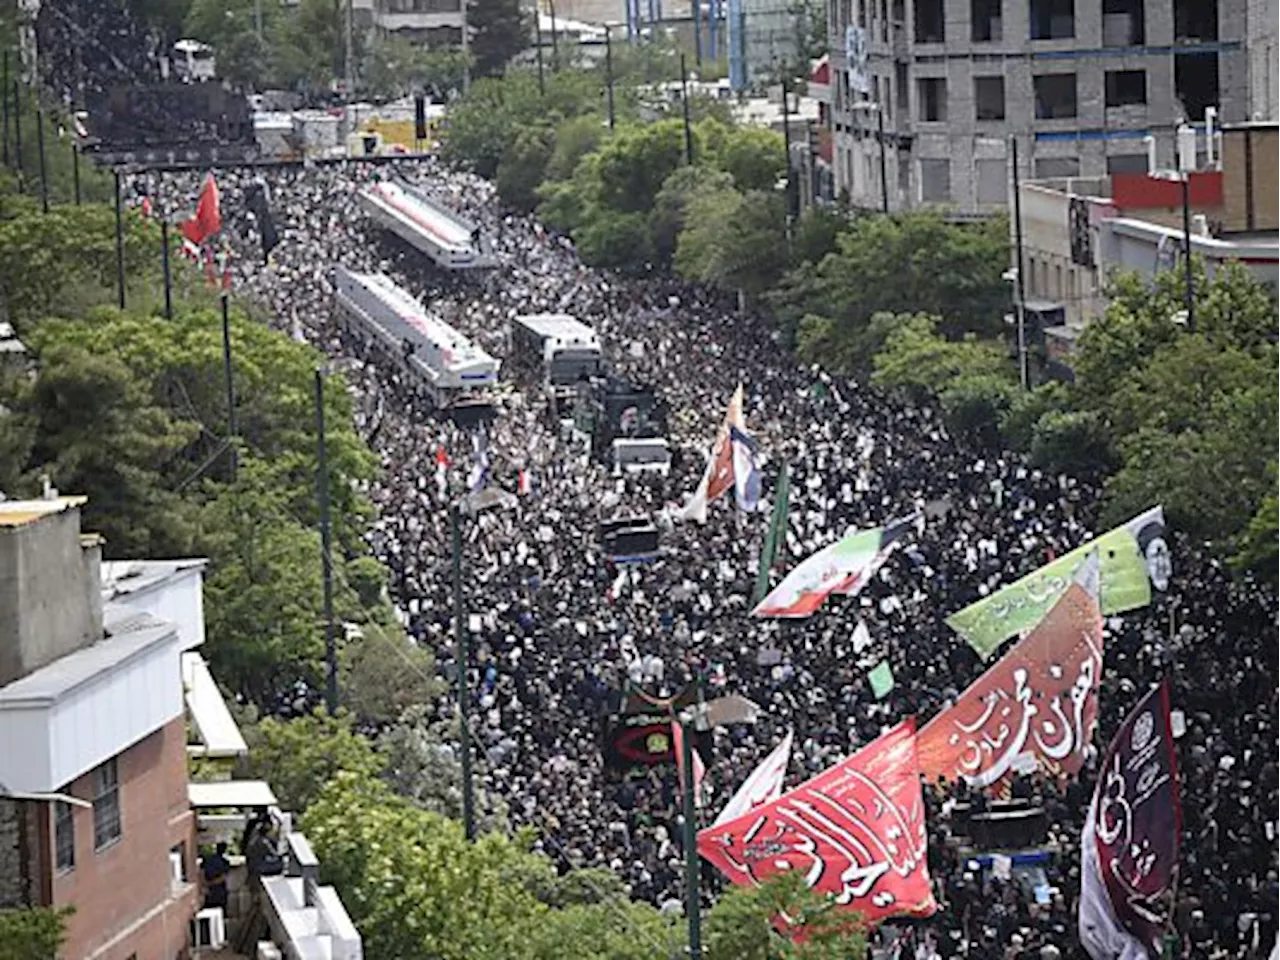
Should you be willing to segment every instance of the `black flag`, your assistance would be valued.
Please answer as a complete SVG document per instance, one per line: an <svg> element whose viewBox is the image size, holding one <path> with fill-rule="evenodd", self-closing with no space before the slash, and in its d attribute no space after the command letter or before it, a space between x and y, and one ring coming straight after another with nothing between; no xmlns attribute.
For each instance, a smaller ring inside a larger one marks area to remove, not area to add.
<svg viewBox="0 0 1280 960"><path fill-rule="evenodd" d="M260 182L255 182L249 186L247 193L247 203L255 218L261 240L263 259L265 263L270 253L279 243L279 237L269 205L265 185Z"/></svg>

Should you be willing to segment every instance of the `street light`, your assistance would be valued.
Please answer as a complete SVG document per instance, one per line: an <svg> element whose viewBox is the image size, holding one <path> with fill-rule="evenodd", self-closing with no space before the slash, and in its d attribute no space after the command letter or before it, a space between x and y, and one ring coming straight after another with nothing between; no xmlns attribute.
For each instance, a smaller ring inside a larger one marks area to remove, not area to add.
<svg viewBox="0 0 1280 960"><path fill-rule="evenodd" d="M887 180L887 167L883 107L876 101L858 101L851 105L854 111L875 111L877 118L877 135L879 142L879 158L881 189L882 211L885 215L889 213L889 198Z"/></svg>
<svg viewBox="0 0 1280 960"><path fill-rule="evenodd" d="M1192 256L1189 185L1190 170L1165 170L1152 172L1151 176L1155 179L1166 181L1175 181L1181 183L1181 196L1183 227L1184 234L1183 245L1185 276L1185 319L1188 332L1195 332L1194 303L1194 283L1191 256Z"/></svg>

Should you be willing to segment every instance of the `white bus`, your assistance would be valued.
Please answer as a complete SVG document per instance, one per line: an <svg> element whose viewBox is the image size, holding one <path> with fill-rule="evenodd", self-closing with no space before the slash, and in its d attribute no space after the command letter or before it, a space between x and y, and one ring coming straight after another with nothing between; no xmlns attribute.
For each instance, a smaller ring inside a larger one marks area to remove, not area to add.
<svg viewBox="0 0 1280 960"><path fill-rule="evenodd" d="M445 409L476 402L490 403L492 390L497 382L499 362L440 319L431 316L415 298L382 273L364 274L338 267L336 299L339 306L339 321L344 328L375 344L416 377L435 407Z"/></svg>
<svg viewBox="0 0 1280 960"><path fill-rule="evenodd" d="M216 77L216 61L214 49L208 45L192 39L181 39L173 45L171 56L172 71L176 79L191 82L211 80Z"/></svg>
<svg viewBox="0 0 1280 960"><path fill-rule="evenodd" d="M590 328L568 314L536 314L515 317L511 322L511 357L520 367L535 371L556 396L573 396L580 381L603 375L604 368L602 351L598 335Z"/></svg>

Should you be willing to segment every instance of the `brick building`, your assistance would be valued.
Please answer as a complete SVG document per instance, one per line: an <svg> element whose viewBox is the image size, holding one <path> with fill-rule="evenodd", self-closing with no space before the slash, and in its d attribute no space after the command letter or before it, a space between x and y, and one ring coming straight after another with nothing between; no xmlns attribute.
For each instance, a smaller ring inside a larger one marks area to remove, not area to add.
<svg viewBox="0 0 1280 960"><path fill-rule="evenodd" d="M1022 178L1095 177L1145 170L1144 137L1153 136L1163 144L1159 165L1172 167L1172 131L1183 118L1199 126L1210 106L1224 123L1275 119L1277 0L831 0L829 13L835 186L848 192L854 206L878 209L882 202L881 149L891 210L934 204L959 214L978 215L1002 210L1010 193L1010 136L1018 136Z"/></svg>
<svg viewBox="0 0 1280 960"><path fill-rule="evenodd" d="M198 904L194 818L188 799L187 746L180 658L184 646L197 644L179 624L103 600L99 538L80 533L80 508L85 498L63 497L37 501L0 502L0 907L74 906L63 956L77 960L170 959L187 953L190 921Z"/></svg>

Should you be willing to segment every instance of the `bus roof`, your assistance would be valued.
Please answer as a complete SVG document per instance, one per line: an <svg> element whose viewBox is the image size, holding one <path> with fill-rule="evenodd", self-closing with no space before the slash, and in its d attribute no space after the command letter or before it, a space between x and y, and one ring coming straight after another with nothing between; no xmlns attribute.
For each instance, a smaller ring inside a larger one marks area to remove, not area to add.
<svg viewBox="0 0 1280 960"><path fill-rule="evenodd" d="M349 272L352 279L366 287L395 313L397 317L407 325L415 336L410 338L426 344L440 347L451 355L450 363L458 365L492 360L487 353L445 322L427 313L419 302L410 294L382 273L365 274Z"/></svg>
<svg viewBox="0 0 1280 960"><path fill-rule="evenodd" d="M600 349L599 340L595 332L589 327L570 315L546 313L519 316L514 319L516 323L533 333L545 339L553 340L563 346L579 346Z"/></svg>

